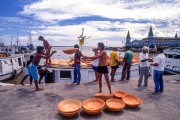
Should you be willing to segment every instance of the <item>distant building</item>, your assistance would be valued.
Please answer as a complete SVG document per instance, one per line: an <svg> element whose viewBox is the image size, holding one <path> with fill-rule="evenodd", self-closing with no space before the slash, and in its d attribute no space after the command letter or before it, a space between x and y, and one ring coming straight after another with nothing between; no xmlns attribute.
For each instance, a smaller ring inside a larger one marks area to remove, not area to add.
<svg viewBox="0 0 180 120"><path fill-rule="evenodd" d="M130 32L128 31L126 39L125 46L135 47L138 48L143 46L156 47L154 46L159 47L164 47L162 46L169 47L180 47L180 37L179 39L176 32L175 37L154 37L152 29L152 28L151 26L149 32L148 37L144 38L141 40L136 40L136 39L131 42Z"/></svg>

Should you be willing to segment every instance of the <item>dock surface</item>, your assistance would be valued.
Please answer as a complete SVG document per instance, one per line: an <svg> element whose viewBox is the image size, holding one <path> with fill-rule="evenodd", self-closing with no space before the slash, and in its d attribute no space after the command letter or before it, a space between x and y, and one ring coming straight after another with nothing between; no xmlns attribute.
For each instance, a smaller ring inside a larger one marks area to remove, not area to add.
<svg viewBox="0 0 180 120"><path fill-rule="evenodd" d="M76 116L71 118L64 117L60 115L57 108L57 104L62 100L69 98L73 98L78 99L82 102L87 98L93 97L93 96L98 90L98 84L94 83L83 83L80 85L75 85L71 83L67 82L60 83L44 84L40 85L45 89L42 91L35 92L34 89L35 89L34 85L29 85L21 86L23 85L5 86L0 86L0 120L179 120L180 118L180 75L169 76L164 76L164 92L153 95L154 94L149 93L154 90L154 83L152 77L149 78L149 83L148 87L142 87L138 88L137 85L138 78L132 78L128 81L116 82L112 83L112 91L121 90L126 91L139 97L143 102L138 108L134 109L126 108L119 112L111 112L104 108L100 114L95 116L91 116L84 113L82 109L80 113ZM103 82L103 92L108 92L107 86L105 80Z"/></svg>

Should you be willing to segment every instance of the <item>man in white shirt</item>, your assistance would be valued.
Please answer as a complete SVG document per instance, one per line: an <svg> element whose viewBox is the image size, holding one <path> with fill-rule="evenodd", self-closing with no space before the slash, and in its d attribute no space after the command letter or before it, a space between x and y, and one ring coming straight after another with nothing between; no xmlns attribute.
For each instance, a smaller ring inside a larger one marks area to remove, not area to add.
<svg viewBox="0 0 180 120"><path fill-rule="evenodd" d="M96 79L93 81L97 83L99 82L98 79L98 75L97 71L98 69L99 59L97 58L98 59L94 59L92 66L93 71L94 69ZM95 55L99 54L98 53L98 48L95 47L94 46L92 51L94 52Z"/></svg>
<svg viewBox="0 0 180 120"><path fill-rule="evenodd" d="M144 75L144 86L147 87L148 85L149 70L149 64L148 60L151 60L147 57L149 57L148 54L148 50L149 48L145 46L142 48L142 52L141 52L139 57L140 59L140 74L138 83L138 87L141 87L142 82L143 78Z"/></svg>
<svg viewBox="0 0 180 120"><path fill-rule="evenodd" d="M166 58L163 52L163 49L161 48L157 48L157 49L156 53L158 54L155 58L154 62L151 64L153 67L153 75L155 86L155 91L152 92L152 94L155 94L159 92L163 92L164 89L163 76L164 69L165 63Z"/></svg>

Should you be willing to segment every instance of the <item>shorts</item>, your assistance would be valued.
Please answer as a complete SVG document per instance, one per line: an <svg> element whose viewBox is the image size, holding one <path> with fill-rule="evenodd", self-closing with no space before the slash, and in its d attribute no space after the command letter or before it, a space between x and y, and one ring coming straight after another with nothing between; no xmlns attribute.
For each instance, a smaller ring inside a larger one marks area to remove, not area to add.
<svg viewBox="0 0 180 120"><path fill-rule="evenodd" d="M98 66L98 68L97 72L99 73L103 73L104 74L109 73L108 68L107 66Z"/></svg>
<svg viewBox="0 0 180 120"><path fill-rule="evenodd" d="M49 55L51 53L51 49L47 48L46 50L45 48L46 54L47 55Z"/></svg>
<svg viewBox="0 0 180 120"><path fill-rule="evenodd" d="M92 66L92 68L96 73L98 69L98 67L96 66Z"/></svg>
<svg viewBox="0 0 180 120"><path fill-rule="evenodd" d="M36 66L32 64L30 64L29 67L29 76L30 76L34 79L32 80L36 80L34 81L38 80L38 71L37 66Z"/></svg>
<svg viewBox="0 0 180 120"><path fill-rule="evenodd" d="M111 66L111 69L113 69L117 70L118 68L118 66Z"/></svg>

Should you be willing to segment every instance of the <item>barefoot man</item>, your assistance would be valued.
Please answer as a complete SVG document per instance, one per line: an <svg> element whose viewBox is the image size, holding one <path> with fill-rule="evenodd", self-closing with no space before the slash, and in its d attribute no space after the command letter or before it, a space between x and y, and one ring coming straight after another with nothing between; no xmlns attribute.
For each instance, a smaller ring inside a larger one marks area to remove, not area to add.
<svg viewBox="0 0 180 120"><path fill-rule="evenodd" d="M43 36L39 36L38 40L43 41L43 43L46 53L44 54L48 56L50 54L52 46L51 46L47 40L45 40ZM47 59L46 60L46 65L48 65L48 62L51 66L51 59L49 58Z"/></svg>
<svg viewBox="0 0 180 120"><path fill-rule="evenodd" d="M35 84L36 89L34 90L39 91L43 89L41 88L39 88L38 85L38 69L37 68L41 59L41 58L48 59L55 53L56 53L56 51L52 51L52 53L48 55L44 55L44 53L45 51L43 46L38 46L36 49L37 51L34 58L31 63L29 67L29 75L32 76L33 79Z"/></svg>
<svg viewBox="0 0 180 120"><path fill-rule="evenodd" d="M100 52L100 53L93 57L88 57L84 56L84 58L91 59L99 59L98 68L97 73L98 71L99 85L99 93L103 92L102 91L102 74L104 74L106 81L109 89L110 95L111 93L111 85L109 79L108 72L109 74L107 66L107 54L104 49L104 44L100 42L98 44L98 49Z"/></svg>

